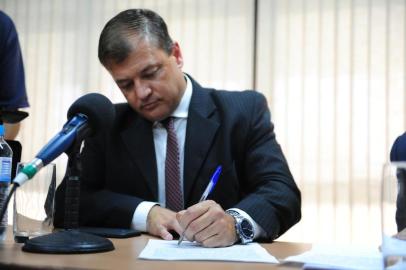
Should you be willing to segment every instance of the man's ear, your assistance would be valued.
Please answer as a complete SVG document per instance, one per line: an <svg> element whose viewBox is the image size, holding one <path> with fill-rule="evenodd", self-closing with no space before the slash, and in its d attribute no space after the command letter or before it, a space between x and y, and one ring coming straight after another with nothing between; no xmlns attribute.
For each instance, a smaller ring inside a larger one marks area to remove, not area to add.
<svg viewBox="0 0 406 270"><path fill-rule="evenodd" d="M177 65L180 68L182 68L184 63L182 53L179 45L178 42L174 42L172 48L172 54L175 58Z"/></svg>

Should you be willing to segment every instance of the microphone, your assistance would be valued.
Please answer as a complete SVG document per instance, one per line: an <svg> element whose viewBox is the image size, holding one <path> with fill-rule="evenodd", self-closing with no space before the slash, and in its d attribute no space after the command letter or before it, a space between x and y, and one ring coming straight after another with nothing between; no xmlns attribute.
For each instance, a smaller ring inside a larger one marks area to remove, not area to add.
<svg viewBox="0 0 406 270"><path fill-rule="evenodd" d="M67 115L68 120L64 125L61 131L52 138L39 152L32 161L27 164L17 175L14 179L13 182L20 186L33 177L40 169L48 164L64 152L69 151L74 142L81 141L87 137L92 136L99 131L102 130L111 128L115 117L115 110L113 105L108 98L100 94L94 93L90 93L81 97L74 102L69 109Z"/></svg>

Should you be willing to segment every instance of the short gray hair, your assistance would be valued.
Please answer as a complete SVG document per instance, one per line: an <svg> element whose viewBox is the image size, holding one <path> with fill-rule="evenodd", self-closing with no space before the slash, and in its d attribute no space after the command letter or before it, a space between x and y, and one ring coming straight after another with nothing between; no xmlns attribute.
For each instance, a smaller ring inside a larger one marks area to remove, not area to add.
<svg viewBox="0 0 406 270"><path fill-rule="evenodd" d="M98 56L101 63L105 66L110 63L119 63L125 60L132 51L133 47L131 43L131 37L144 38L152 42L152 44L161 49L170 55L172 50L173 42L169 35L165 21L156 13L147 9L130 9L121 12L111 19L105 26L101 34L99 39Z"/></svg>

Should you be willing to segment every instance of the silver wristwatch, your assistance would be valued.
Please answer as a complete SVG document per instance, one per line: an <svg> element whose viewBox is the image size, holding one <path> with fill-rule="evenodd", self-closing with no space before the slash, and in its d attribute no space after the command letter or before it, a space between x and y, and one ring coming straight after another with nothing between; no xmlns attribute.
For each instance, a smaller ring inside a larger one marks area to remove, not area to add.
<svg viewBox="0 0 406 270"><path fill-rule="evenodd" d="M235 227L237 235L239 239L242 244L246 244L252 242L254 238L254 229L252 223L246 218L242 216L239 212L235 211L235 210L230 209L225 211L232 216L234 218L235 222Z"/></svg>

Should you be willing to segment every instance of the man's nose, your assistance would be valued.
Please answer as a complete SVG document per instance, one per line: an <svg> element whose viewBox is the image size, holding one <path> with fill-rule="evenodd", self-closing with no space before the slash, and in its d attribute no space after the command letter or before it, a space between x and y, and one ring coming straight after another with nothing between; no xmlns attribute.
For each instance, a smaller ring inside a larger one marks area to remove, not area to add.
<svg viewBox="0 0 406 270"><path fill-rule="evenodd" d="M138 98L142 100L143 99L147 98L151 93L152 92L151 89L148 85L139 83L135 85L135 91Z"/></svg>

